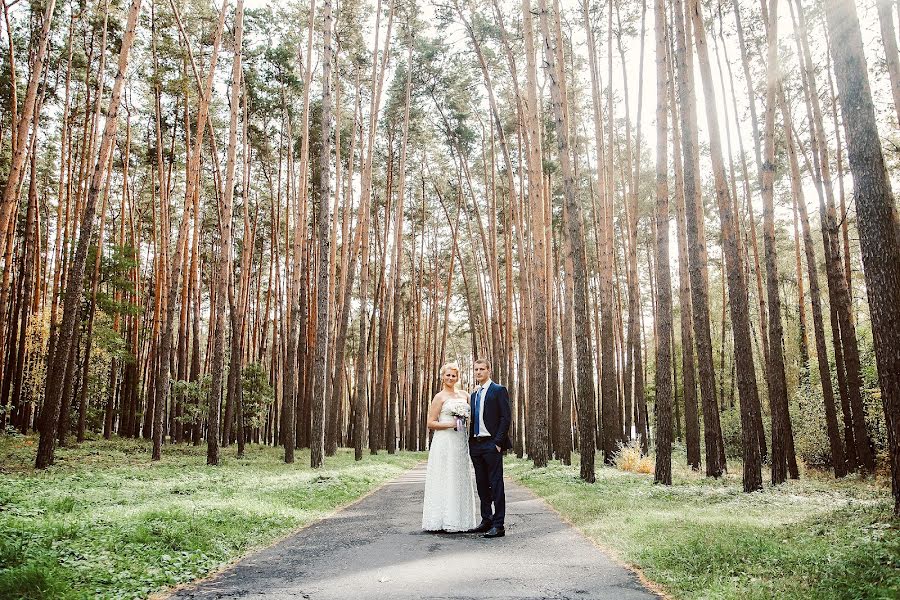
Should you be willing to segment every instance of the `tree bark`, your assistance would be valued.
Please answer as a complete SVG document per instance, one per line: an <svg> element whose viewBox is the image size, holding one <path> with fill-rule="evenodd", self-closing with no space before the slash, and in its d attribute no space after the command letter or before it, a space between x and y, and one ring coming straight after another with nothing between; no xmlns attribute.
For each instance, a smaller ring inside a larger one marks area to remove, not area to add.
<svg viewBox="0 0 900 600"><path fill-rule="evenodd" d="M88 247L92 236L97 201L115 138L118 123L117 116L137 20L142 0L132 0L129 10L121 44L117 71L107 110L106 121L97 161L92 169L91 182L82 217L81 229L74 257L68 274L65 294L63 317L47 380L43 423L35 467L42 470L53 463L63 390L62 385L70 352L72 347L83 287L83 278Z"/></svg>
<svg viewBox="0 0 900 600"><path fill-rule="evenodd" d="M354 432L355 460L361 460L364 440L368 406L368 390L366 370L368 360L367 327L367 318L369 282L369 260L370 246L369 237L370 203L372 192L372 164L378 116L378 108L389 56L391 33L394 13L392 5L389 9L389 13L384 50L379 71L378 48L382 4L380 0L377 6L371 80L375 86L370 100L366 155L361 176L360 226L362 232L361 237L360 314L360 346L357 358L355 382L356 386L354 405Z"/></svg>
<svg viewBox="0 0 900 600"><path fill-rule="evenodd" d="M318 216L318 253L317 314L316 345L313 369L312 422L310 446L311 450L311 468L323 467L325 451L326 381L328 373L327 361L329 345L329 304L330 284L329 279L330 231L331 162L332 110L332 80L331 71L333 56L332 45L332 0L323 0L322 124L322 138Z"/></svg>
<svg viewBox="0 0 900 600"><path fill-rule="evenodd" d="M804 246L809 282L809 294L812 308L817 362L819 369L831 456L832 467L837 478L847 475L847 466L844 442L841 438L836 413L832 380L825 335L817 261L808 218L806 203L800 184L799 170L793 134L790 128L786 128L785 132L792 176L792 185L797 188L794 197L802 226ZM786 107L782 106L782 110L787 114Z"/></svg>
<svg viewBox="0 0 900 600"><path fill-rule="evenodd" d="M690 11L694 28L696 32L695 39L704 91L716 193L719 209L729 290L729 301L732 326L734 333L736 368L740 398L744 470L743 482L745 493L761 489L761 452L756 424L760 405L752 353L747 290L742 259L737 241L732 202L727 182L722 155L714 88L706 40L705 26L698 0L690 0Z"/></svg>
<svg viewBox="0 0 900 600"><path fill-rule="evenodd" d="M9 171L0 202L0 232L6 232L18 202L18 198L30 147L28 140L29 131L34 121L33 117L38 100L38 86L44 75L44 64L47 57L52 23L55 7L55 0L49 0L44 8L41 31L38 40L38 48L35 54L32 69L30 74L21 112L12 124L12 154ZM12 31L8 31L11 44L13 35ZM11 63L14 59L11 53L9 58ZM31 135L37 136L36 128ZM5 7L4 12L9 8Z"/></svg>
<svg viewBox="0 0 900 600"><path fill-rule="evenodd" d="M566 223L565 234L572 257L574 304L574 330L576 341L577 381L577 400L579 404L579 421L585 432L592 431L595 425L594 407L595 399L593 376L594 371L588 298L588 277L581 204L576 195L574 175L569 146L569 128L567 106L567 87L562 56L562 40L559 36L559 0L554 0L554 18L557 36L555 43L551 36L546 0L540 0L545 66L550 85L554 116L559 160L563 179ZM588 443L582 454L580 473L582 479L591 483L595 481L593 444ZM570 414L561 415L565 427L569 427Z"/></svg>
<svg viewBox="0 0 900 600"><path fill-rule="evenodd" d="M522 0L523 31L526 60L526 95L525 106L528 146L527 166L528 170L528 193L532 224L533 262L531 289L532 295L533 322L529 346L528 395L529 435L533 441L530 452L535 467L545 467L548 462L547 397L548 386L547 335L547 275L545 237L547 219L544 214L543 183L541 156L540 111L537 88L536 48L532 15L531 0Z"/></svg>
<svg viewBox="0 0 900 600"><path fill-rule="evenodd" d="M847 127L848 158L853 175L858 224L869 301L876 358L888 433L889 453L891 457L892 489L895 500L895 514L900 515L900 354L897 350L897 341L900 337L900 224L878 134L865 60L861 32L855 5L847 0L828 0L825 4L825 13L830 35L829 44L835 63L835 71L843 114Z"/></svg>
<svg viewBox="0 0 900 600"><path fill-rule="evenodd" d="M698 408L693 326L693 313L691 301L688 242L684 187L685 183L680 141L682 139L674 85L673 50L669 54L670 64L669 99L672 118L674 178L675 184L675 208L677 227L677 239L679 274L679 297L682 362L683 392L686 452L688 465L694 470L699 470L701 465L700 444L700 425ZM675 48L671 41L670 47Z"/></svg>
<svg viewBox="0 0 900 600"><path fill-rule="evenodd" d="M703 418L706 467L706 476L720 477L725 469L725 459L718 404L716 399L710 323L706 241L701 234L704 216L699 175L699 159L696 106L696 98L694 89L692 27L690 19L683 16L690 13L687 6L682 9L682 0L675 0L674 6L676 33L676 70L679 81L678 89L681 112L682 153L684 161L684 185L691 299L697 349L699 384Z"/></svg>
<svg viewBox="0 0 900 600"><path fill-rule="evenodd" d="M781 321L781 301L779 291L779 276L774 221L775 144L774 135L777 92L781 78L778 55L777 34L777 0L769 0L767 27L768 50L764 145L764 160L761 167L767 290L769 304L768 373L767 377L772 431L771 479L773 484L783 483L787 479L788 441L790 427L783 350L783 327Z"/></svg>
<svg viewBox="0 0 900 600"><path fill-rule="evenodd" d="M388 452L392 454L396 451L396 420L400 399L400 347L401 279L403 264L403 241L404 213L406 190L406 173L412 81L412 40L408 40L405 92L398 188L394 227L394 256L392 261L393 279L392 285L391 312L392 323L391 330L391 352L390 385L388 399L389 404L386 442ZM405 335L409 335L408 330L404 330Z"/></svg>
<svg viewBox="0 0 900 600"><path fill-rule="evenodd" d="M814 170L814 180L819 198L820 217L825 253L825 262L832 318L832 329L845 424L848 462L853 470L858 465L869 472L873 471L875 464L869 436L866 427L861 392L862 383L859 353L855 326L850 310L849 282L844 275L841 260L830 168L825 135L809 50L803 12L799 10L798 14L805 65L807 109L812 115L811 141ZM834 40L829 39L830 47Z"/></svg>
<svg viewBox="0 0 900 600"><path fill-rule="evenodd" d="M664 0L654 0L655 18L657 93L656 117L657 131L656 174L656 260L657 296L656 335L657 344L655 377L656 391L656 458L654 482L668 485L672 484L671 459L673 437L672 422L672 383L671 374L672 352L672 312L671 281L669 257L668 155L667 151L668 135L667 107L668 73L666 62L668 35Z"/></svg>
<svg viewBox="0 0 900 600"><path fill-rule="evenodd" d="M210 368L211 378L209 403L207 445L207 464L213 466L219 464L219 438L218 434L224 365L225 335L225 312L232 261L232 204L234 195L237 141L242 81L242 67L241 69L244 7L243 0L237 0L235 11L234 56L232 67L230 99L230 118L223 197L220 207L220 233L219 250L216 264L215 293L217 300L214 316L215 320L215 329ZM232 330L231 336L239 336L241 332Z"/></svg>

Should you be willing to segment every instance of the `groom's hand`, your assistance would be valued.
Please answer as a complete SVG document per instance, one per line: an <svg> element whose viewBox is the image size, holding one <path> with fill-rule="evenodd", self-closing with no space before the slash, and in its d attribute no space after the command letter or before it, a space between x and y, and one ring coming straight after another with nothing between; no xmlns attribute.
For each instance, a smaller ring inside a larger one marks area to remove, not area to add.
<svg viewBox="0 0 900 600"><path fill-rule="evenodd" d="M495 446L497 449L498 453L502 453L502 451L500 447L501 446Z"/></svg>

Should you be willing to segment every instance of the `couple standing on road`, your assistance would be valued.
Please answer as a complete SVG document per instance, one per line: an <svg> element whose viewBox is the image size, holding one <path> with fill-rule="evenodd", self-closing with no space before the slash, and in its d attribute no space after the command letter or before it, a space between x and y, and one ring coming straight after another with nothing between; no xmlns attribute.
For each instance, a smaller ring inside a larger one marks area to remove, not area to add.
<svg viewBox="0 0 900 600"><path fill-rule="evenodd" d="M512 447L508 434L511 421L511 410L507 388L491 380L491 366L488 360L480 359L474 363L475 382L479 385L469 396L457 388L461 371L455 362L441 367L442 390L431 401L426 426L434 432L429 452L425 486L422 526L424 531L481 533L486 538L504 537L505 499L503 476L503 452ZM476 525L473 472L480 505L481 522Z"/></svg>

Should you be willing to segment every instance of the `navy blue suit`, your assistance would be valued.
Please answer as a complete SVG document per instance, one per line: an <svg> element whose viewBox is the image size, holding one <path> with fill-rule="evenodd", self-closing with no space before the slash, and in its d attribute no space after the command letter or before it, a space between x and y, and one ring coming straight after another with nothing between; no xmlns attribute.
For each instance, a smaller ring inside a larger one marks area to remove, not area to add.
<svg viewBox="0 0 900 600"><path fill-rule="evenodd" d="M492 382L484 396L483 420L490 437L475 437L475 424L478 419L478 414L475 410L476 404L476 391L470 396L472 415L470 427L469 449L475 473L477 491L480 499L480 510L482 519L491 522L494 527L503 527L505 517L505 494L503 478L503 451L512 448L508 433L511 422L511 410L508 392L505 387Z"/></svg>

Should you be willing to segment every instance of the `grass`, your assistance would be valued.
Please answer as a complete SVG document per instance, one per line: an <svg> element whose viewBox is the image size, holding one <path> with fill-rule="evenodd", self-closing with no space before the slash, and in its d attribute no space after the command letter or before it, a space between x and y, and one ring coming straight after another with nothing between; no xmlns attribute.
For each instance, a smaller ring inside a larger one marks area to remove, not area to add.
<svg viewBox="0 0 900 600"><path fill-rule="evenodd" d="M57 464L43 473L32 470L36 441L34 437L0 436L0 598L141 598L161 589L198 578L245 554L323 516L403 472L425 456L420 454L380 454L355 463L351 452L344 450L327 459L324 470L309 469L309 451L298 451L295 465L284 465L281 450L249 445L244 459L235 459L233 448L223 450L221 466L214 468L205 465L205 447L165 446L162 461L151 464L149 443L134 440L90 441L73 448L59 449Z"/></svg>
<svg viewBox="0 0 900 600"><path fill-rule="evenodd" d="M569 467L554 463L543 469L534 469L528 461L513 459L507 462L506 473L533 490L594 541L625 562L635 566L673 598L731 599L807 598L824 599L900 599L900 523L891 517L893 502L884 484L851 477L839 482L814 473L804 473L804 478L751 494L742 493L739 464L730 464L733 473L719 480L710 480L684 467L674 469L672 487L653 485L653 476L620 471L611 467L598 467L596 484L586 484L578 478L578 464ZM683 464L683 455L674 459Z"/></svg>
<svg viewBox="0 0 900 600"><path fill-rule="evenodd" d="M159 463L149 461L150 444L135 440L93 441L59 451L56 465L43 473L32 470L36 438L0 435L0 598L139 598L204 575L361 496L424 458L424 454L381 454L358 463L343 449L319 471L308 469L309 452L298 452L295 465L284 465L279 449L249 446L246 458L237 461L232 448L224 451L220 468L205 466L205 447L167 446ZM836 481L813 471L798 480L751 495L741 492L739 464L730 463L732 474L715 481L677 465L671 487L655 486L651 475L599 467L595 485L578 480L578 465L533 469L530 462L513 458L507 461L507 473L539 494L593 540L627 563L633 564L674 598L735 598L900 599L900 524L891 517L892 502L885 482L852 478Z"/></svg>

